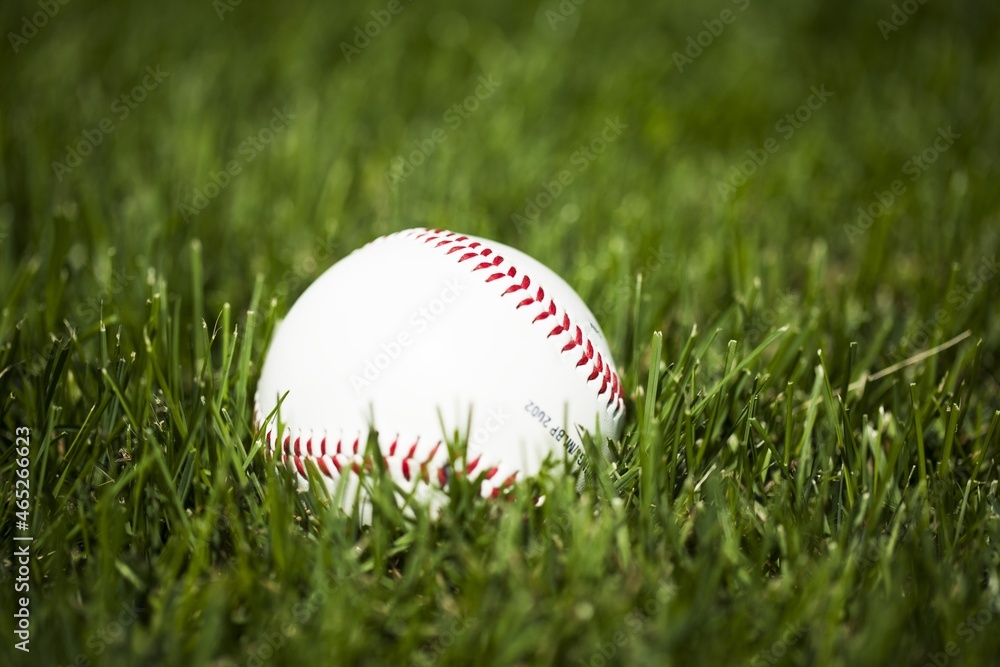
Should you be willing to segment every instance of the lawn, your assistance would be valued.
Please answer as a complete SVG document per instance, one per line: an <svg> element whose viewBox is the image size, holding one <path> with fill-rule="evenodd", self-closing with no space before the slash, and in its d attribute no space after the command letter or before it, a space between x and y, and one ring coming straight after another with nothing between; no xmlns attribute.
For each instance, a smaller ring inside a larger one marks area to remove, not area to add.
<svg viewBox="0 0 1000 667"><path fill-rule="evenodd" d="M345 6L231 1L112 4L86 0L13 0L0 12L0 293L0 665L582 665L1000 665L1000 263L1000 8L994 2L715 0L709 3L475 2L453 7L439 0L377 0ZM508 502L479 499L468 482L456 478L440 518L380 505L367 527L342 514L322 492L299 493L293 476L267 459L252 424L253 393L275 326L307 286L334 262L378 236L411 227L445 228L521 248L562 275L591 307L606 332L628 396L625 432L606 459L595 442L583 487L557 462Z"/></svg>

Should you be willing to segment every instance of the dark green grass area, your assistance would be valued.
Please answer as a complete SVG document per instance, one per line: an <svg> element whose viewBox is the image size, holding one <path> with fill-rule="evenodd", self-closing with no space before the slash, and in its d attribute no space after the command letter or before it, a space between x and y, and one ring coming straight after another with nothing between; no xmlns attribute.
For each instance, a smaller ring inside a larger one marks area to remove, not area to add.
<svg viewBox="0 0 1000 667"><path fill-rule="evenodd" d="M1000 665L1000 433L1000 266L1000 53L997 3L892 2L468 3L458 10L436 0L325 6L308 3L107 3L73 0L67 3L4 2L0 16L0 212L0 665L753 665ZM626 430L608 462L596 455L582 493L558 465L509 502L480 501L464 479L451 484L452 502L437 521L381 504L370 528L360 527L268 462L251 426L253 393L271 332L294 300L327 266L378 235L413 226L443 227L513 244L561 273L591 306L608 335L629 396ZM19 536L30 535L30 654L15 650ZM29 529L18 530L16 435L30 428ZM29 30L42 4L55 14Z"/></svg>

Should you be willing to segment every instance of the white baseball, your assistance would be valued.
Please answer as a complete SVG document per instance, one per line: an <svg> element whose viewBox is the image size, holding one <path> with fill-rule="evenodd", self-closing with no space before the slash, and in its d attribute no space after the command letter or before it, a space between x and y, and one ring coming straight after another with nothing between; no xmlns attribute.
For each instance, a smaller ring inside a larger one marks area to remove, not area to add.
<svg viewBox="0 0 1000 667"><path fill-rule="evenodd" d="M312 461L331 489L341 488L344 509L350 511L366 467L364 457L370 424L376 428L379 448L395 483L434 504L451 474L445 442L467 437L466 474L485 474L482 495L496 495L519 478L536 474L547 456L584 461L580 434L586 430L600 438L619 437L625 409L622 388L606 341L591 311L565 282L541 263L510 247L484 239L441 230L411 229L377 239L333 265L304 292L278 327L266 358L256 395L255 418L270 451L297 471L302 486L307 488L306 465ZM277 415L284 430L278 436L278 419L267 420L283 395Z"/></svg>

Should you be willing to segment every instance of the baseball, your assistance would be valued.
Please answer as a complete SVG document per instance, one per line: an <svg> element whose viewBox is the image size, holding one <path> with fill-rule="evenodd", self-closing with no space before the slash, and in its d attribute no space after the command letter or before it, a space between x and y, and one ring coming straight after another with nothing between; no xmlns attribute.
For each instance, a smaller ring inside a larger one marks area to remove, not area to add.
<svg viewBox="0 0 1000 667"><path fill-rule="evenodd" d="M586 304L558 275L524 253L488 240L442 230L410 229L374 240L330 267L302 294L278 326L265 360L255 399L255 420L270 453L295 470L303 488L308 488L307 467L312 464L349 513L359 495L364 504L365 447L372 427L390 475L403 491L434 504L441 496L452 471L444 442L468 441L463 472L482 479L482 495L497 496L519 479L536 474L547 457L585 461L581 440L584 431L602 439L619 437L625 410L622 388L605 337Z"/></svg>

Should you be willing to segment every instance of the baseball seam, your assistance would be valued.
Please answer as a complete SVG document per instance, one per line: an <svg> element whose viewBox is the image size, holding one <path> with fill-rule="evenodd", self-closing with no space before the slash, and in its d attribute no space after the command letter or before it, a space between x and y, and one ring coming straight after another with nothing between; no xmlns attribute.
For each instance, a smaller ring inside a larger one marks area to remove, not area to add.
<svg viewBox="0 0 1000 667"><path fill-rule="evenodd" d="M400 237L431 244L434 249L441 249L447 258L465 250L455 258L458 265L478 257L478 262L470 266L470 273L487 270L483 282L489 283L506 278L511 283L499 294L500 298L513 294L524 293L513 309L517 310L537 304L541 307L530 324L552 322L556 325L547 333L546 340L555 337L558 351L564 355L578 349L581 356L576 365L590 371L585 381L590 384L601 381L597 393L598 399L607 392L606 407L614 420L620 418L624 411L623 389L619 378L579 325L573 323L565 309L559 318L559 309L552 297L547 298L544 288L538 284L533 285L531 278L486 244L457 233L438 229L410 229L373 239L372 244ZM297 474L307 480L305 461L312 460L321 474L332 479L338 479L345 470L360 476L362 471L371 469L371 459L361 454L361 433L354 440L338 438L334 447L327 444L334 441L324 433L321 438L309 433L303 442L304 429L294 429L294 434L287 432L280 446L282 463L291 464ZM438 441L422 461L416 458L417 442L408 447L401 444L398 434L381 456L387 467L396 462L405 481L446 484L451 473L449 466L432 463L443 443ZM516 472L494 486L492 481L498 472L498 467L491 467L483 476L492 496L498 496L502 488L509 487L517 477ZM268 451L272 455L277 445L270 425L264 435ZM478 469L482 457L477 457L465 465L465 474L470 475ZM259 405L255 399L254 423L258 430L262 426Z"/></svg>
<svg viewBox="0 0 1000 667"><path fill-rule="evenodd" d="M346 471L361 477L362 471L370 471L372 464L371 456L364 456L360 433L354 439L332 438L325 433L321 436L305 435L304 429L286 429L294 432L286 432L280 446L280 459L283 464L290 465L301 478L308 479L305 463L311 460L324 477L336 480ZM389 446L388 452L382 452L382 458L387 468L396 462L404 479L408 482L431 484L435 482L441 487L445 487L450 477L455 473L448 464L438 465L432 462L444 443L439 440L422 460L416 456L418 439L408 447L397 435ZM516 472L501 481L493 482L500 469L495 466L483 471L484 491L489 488L489 496L496 497L515 482L517 476ZM265 433L265 442L269 456L273 455L277 447L272 429L269 425ZM471 475L479 469L482 456L478 456L465 464L464 474ZM254 425L259 431L262 421L258 401L254 402Z"/></svg>
<svg viewBox="0 0 1000 667"><path fill-rule="evenodd" d="M481 258L470 271L490 270L483 282L488 283L505 278L510 280L509 286L500 294L501 298L524 291L523 297L515 306L515 310L538 304L542 306L531 324L536 324L551 319L555 324L546 337L561 336L565 342L559 350L563 355L579 348L581 355L576 367L589 365L590 373L586 380L589 384L599 380L601 384L597 392L598 397L608 392L607 404L614 418L619 417L624 408L623 390L618 376L600 352L595 352L593 343L578 324L574 324L566 311L562 310L562 319L558 317L559 310L553 298L546 296L544 288L539 284L532 288L531 278L487 245L479 241L469 241L469 237L445 230L433 229L405 230L399 234L433 245L434 249L443 249L445 256L465 250L456 260L460 264L472 258Z"/></svg>

